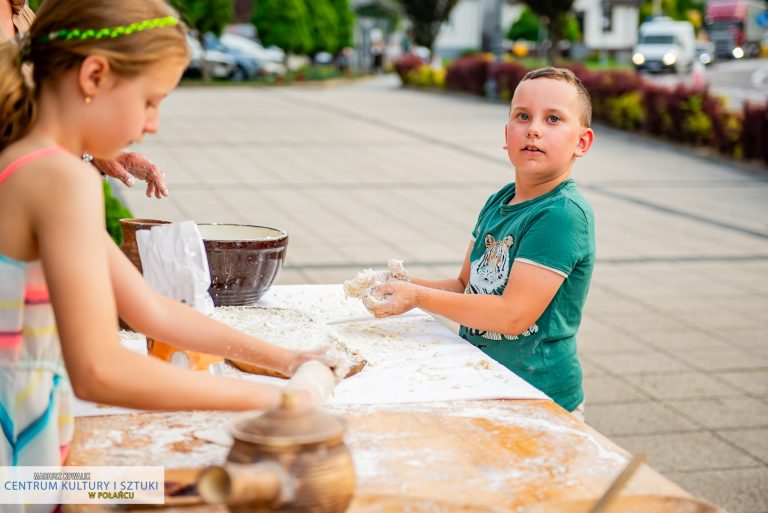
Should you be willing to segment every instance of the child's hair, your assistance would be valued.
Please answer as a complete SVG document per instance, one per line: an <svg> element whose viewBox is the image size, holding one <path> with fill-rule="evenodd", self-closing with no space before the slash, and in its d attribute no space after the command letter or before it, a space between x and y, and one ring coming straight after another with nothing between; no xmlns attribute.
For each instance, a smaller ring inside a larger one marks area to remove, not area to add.
<svg viewBox="0 0 768 513"><path fill-rule="evenodd" d="M137 75L148 66L168 58L189 59L189 50L186 41L186 29L178 19L178 14L163 0L46 0L42 4L28 34L11 41L0 44L0 150L23 137L31 128L36 118L36 103L41 85L56 83L65 72L78 66L87 56L100 55L108 59L112 72L119 76L129 78ZM32 81L21 69L26 62L32 65Z"/></svg>
<svg viewBox="0 0 768 513"><path fill-rule="evenodd" d="M541 78L545 78L564 81L572 85L576 88L581 106L580 121L586 128L591 126L592 109L591 98L586 88L581 81L571 70L563 68L547 67L531 70L522 78L521 82Z"/></svg>

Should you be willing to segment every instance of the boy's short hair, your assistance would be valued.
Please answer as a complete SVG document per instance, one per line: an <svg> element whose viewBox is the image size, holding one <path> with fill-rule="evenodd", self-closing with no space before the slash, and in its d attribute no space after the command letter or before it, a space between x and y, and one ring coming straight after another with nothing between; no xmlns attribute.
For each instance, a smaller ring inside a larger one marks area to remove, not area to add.
<svg viewBox="0 0 768 513"><path fill-rule="evenodd" d="M591 124L592 110L591 98L586 88L581 81L571 70L563 68L547 67L543 67L529 72L522 78L521 83L527 80L532 80L540 78L545 78L564 81L572 85L576 88L581 107L580 120L585 127L590 127Z"/></svg>

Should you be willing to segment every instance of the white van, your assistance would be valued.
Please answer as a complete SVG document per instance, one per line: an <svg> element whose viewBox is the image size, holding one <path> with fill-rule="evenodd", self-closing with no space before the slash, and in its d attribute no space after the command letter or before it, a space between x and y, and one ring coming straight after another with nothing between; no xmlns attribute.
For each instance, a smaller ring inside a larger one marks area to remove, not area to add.
<svg viewBox="0 0 768 513"><path fill-rule="evenodd" d="M652 72L658 72L668 70L678 73L685 72L690 70L696 57L696 45L694 27L689 21L675 21L665 17L660 17L644 23L640 25L638 42L633 53L632 60L637 70L646 70Z"/></svg>

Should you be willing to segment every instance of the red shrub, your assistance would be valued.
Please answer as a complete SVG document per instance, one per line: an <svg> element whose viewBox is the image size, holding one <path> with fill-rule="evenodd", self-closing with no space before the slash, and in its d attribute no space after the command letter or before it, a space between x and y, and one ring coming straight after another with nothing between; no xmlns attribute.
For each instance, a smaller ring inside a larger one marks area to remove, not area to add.
<svg viewBox="0 0 768 513"><path fill-rule="evenodd" d="M485 95L485 85L488 79L488 70L489 64L487 58L483 55L472 55L474 56L461 57L448 66L446 73L446 88L450 90L466 92L481 96Z"/></svg>
<svg viewBox="0 0 768 513"><path fill-rule="evenodd" d="M490 79L495 81L497 85L497 90L501 98L505 100L509 100L520 82L528 70L522 65L516 62L494 62L489 64L488 74Z"/></svg>
<svg viewBox="0 0 768 513"><path fill-rule="evenodd" d="M637 91L642 87L643 81L636 73L624 71L611 71L593 72L588 70L583 66L573 66L574 72L580 79L588 91L592 100L594 117L601 119L606 119L607 115L607 100L611 98L618 97L630 92Z"/></svg>
<svg viewBox="0 0 768 513"><path fill-rule="evenodd" d="M719 153L731 156L736 156L741 136L741 130L742 124L741 117L741 113L729 111L724 104L722 99L706 92L703 103L703 110L712 122L712 145Z"/></svg>
<svg viewBox="0 0 768 513"><path fill-rule="evenodd" d="M741 135L741 140L744 158L749 158L762 159L768 163L768 103L762 104L748 103L745 104L743 112L743 129Z"/></svg>
<svg viewBox="0 0 768 513"><path fill-rule="evenodd" d="M403 85L407 85L407 76L409 72L425 64L423 60L417 56L409 53L397 59L394 63L395 71L399 76Z"/></svg>

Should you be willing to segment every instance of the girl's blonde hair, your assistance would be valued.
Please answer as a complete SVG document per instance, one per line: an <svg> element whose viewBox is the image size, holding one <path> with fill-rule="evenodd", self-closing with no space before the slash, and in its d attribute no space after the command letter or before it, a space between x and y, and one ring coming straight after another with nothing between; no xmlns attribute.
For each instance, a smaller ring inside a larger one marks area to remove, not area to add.
<svg viewBox="0 0 768 513"><path fill-rule="evenodd" d="M186 41L186 31L183 25L149 29L115 37L76 39L55 38L50 40L49 35L61 30L116 28L147 20L169 16L178 17L177 13L163 0L46 0L41 6L28 34L11 42L0 43L0 150L23 137L32 127L36 119L36 101L41 85L56 83L65 72L78 66L87 56L100 55L108 59L112 72L119 76L129 78L140 74L146 67L168 58L189 59L189 51ZM31 79L21 70L27 61L32 67Z"/></svg>

